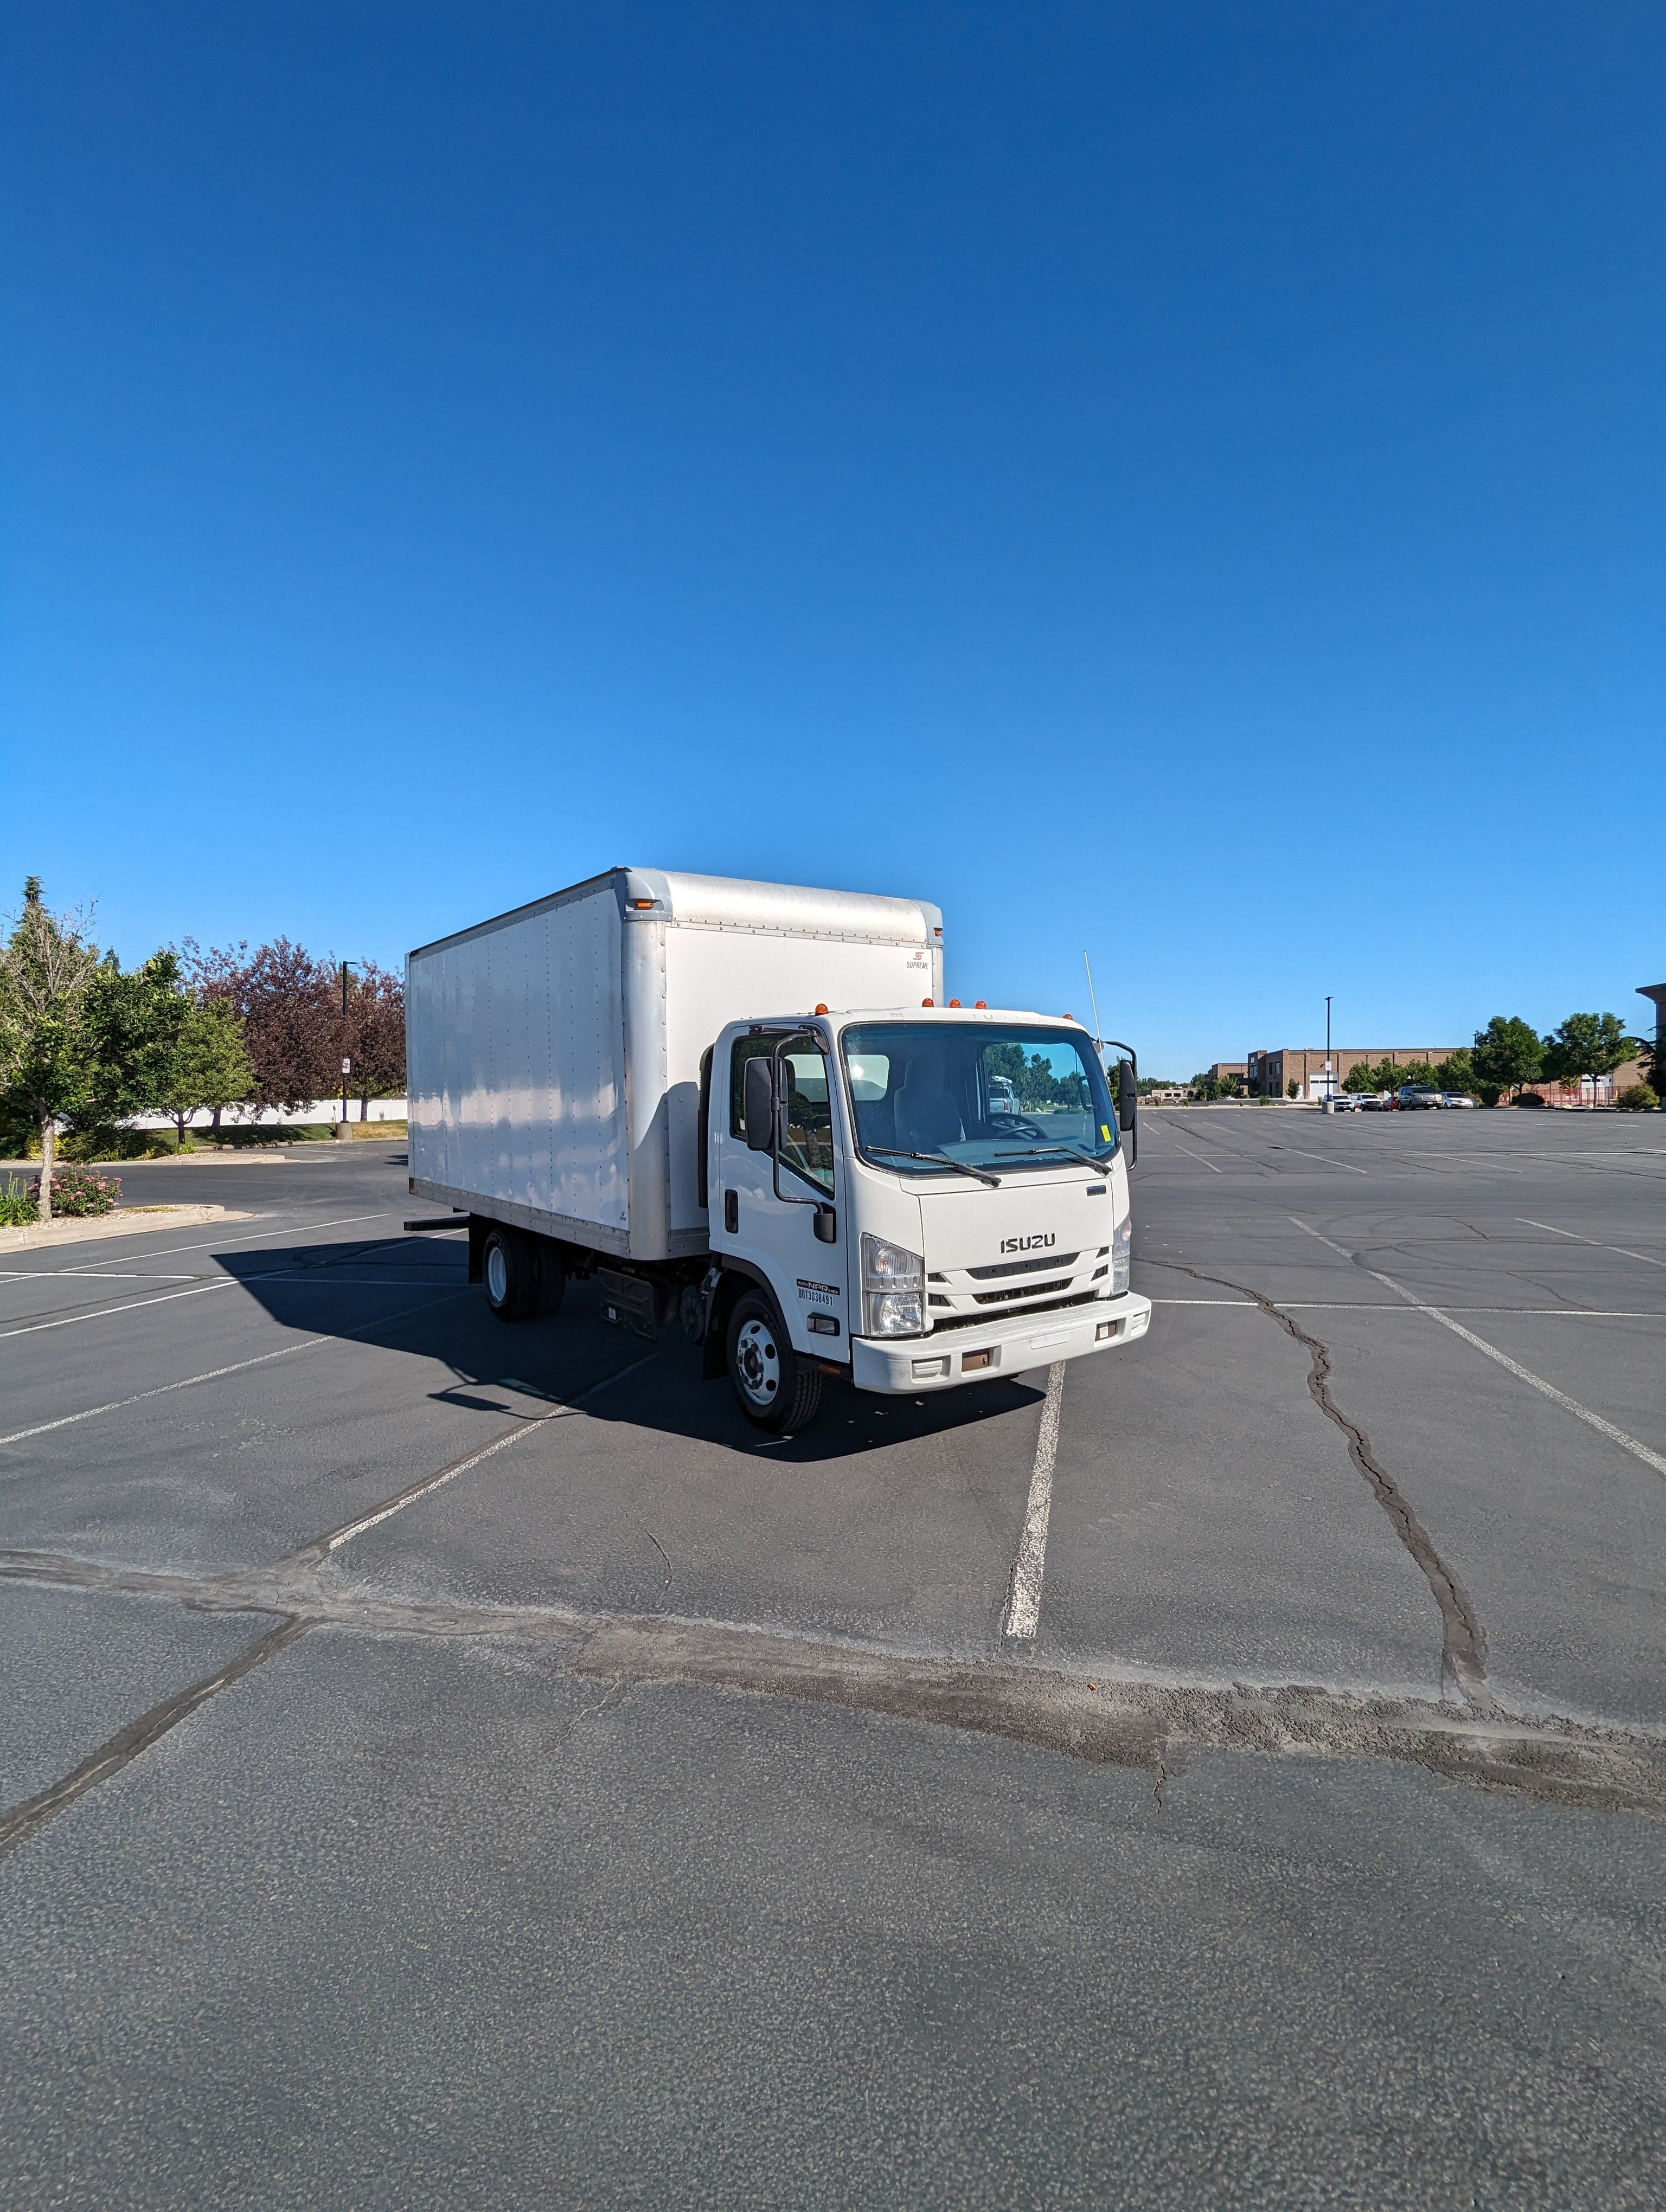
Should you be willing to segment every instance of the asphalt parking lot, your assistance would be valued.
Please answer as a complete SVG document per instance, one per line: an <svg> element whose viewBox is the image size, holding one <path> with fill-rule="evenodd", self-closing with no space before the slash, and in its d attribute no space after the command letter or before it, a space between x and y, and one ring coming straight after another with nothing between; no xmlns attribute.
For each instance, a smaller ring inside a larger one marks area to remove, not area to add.
<svg viewBox="0 0 1666 2212"><path fill-rule="evenodd" d="M4 2074L0 2185L9 2203L85 2206L1648 2206L1666 2199L1666 1123L1653 1116L1489 1114L1327 1118L1275 1109L1148 1113L1135 1176L1135 1285L1158 1303L1146 1340L1053 1376L1044 1371L916 1404L830 1390L812 1432L763 1438L672 1332L653 1348L603 1326L585 1285L556 1317L504 1328L465 1285L460 1238L412 1236L398 1143L123 1170L130 1200L218 1200L252 1218L10 1255L0 1268L0 1642L10 1695L0 1743ZM1004 1635L1016 1559L1055 1425L1037 1633Z"/></svg>

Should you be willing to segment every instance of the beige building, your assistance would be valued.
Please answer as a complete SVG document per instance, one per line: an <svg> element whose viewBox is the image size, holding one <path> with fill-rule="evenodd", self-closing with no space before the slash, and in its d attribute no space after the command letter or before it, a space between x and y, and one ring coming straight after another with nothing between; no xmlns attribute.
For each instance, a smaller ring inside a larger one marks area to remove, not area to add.
<svg viewBox="0 0 1666 2212"><path fill-rule="evenodd" d="M1292 1079L1299 1085L1296 1096L1306 1099L1321 1099L1341 1089L1349 1073L1359 1065L1376 1066L1386 1060L1399 1066L1423 1063L1436 1066L1462 1047L1439 1044L1414 1048L1333 1048L1328 1056L1323 1048L1285 1048L1250 1052L1246 1066L1246 1084L1254 1095L1286 1097Z"/></svg>

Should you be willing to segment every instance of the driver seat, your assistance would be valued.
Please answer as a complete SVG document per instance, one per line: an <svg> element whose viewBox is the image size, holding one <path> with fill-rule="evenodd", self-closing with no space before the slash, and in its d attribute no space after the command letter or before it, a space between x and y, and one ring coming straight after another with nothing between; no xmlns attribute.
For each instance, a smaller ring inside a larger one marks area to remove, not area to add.
<svg viewBox="0 0 1666 2212"><path fill-rule="evenodd" d="M896 1120L898 1145L907 1150L939 1151L946 1144L964 1139L966 1133L959 1111L943 1082L941 1067L933 1062L923 1066L916 1061L909 1066L896 1097Z"/></svg>

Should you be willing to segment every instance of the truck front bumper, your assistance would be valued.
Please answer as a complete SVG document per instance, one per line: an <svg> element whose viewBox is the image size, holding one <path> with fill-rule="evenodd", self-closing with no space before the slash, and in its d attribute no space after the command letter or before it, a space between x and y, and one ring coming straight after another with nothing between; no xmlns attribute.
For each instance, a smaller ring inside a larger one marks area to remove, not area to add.
<svg viewBox="0 0 1666 2212"><path fill-rule="evenodd" d="M1059 1311L1016 1315L984 1325L900 1340L854 1339L851 1345L853 1382L860 1389L886 1394L914 1394L952 1388L1117 1348L1146 1334L1152 1311L1150 1298L1133 1293Z"/></svg>

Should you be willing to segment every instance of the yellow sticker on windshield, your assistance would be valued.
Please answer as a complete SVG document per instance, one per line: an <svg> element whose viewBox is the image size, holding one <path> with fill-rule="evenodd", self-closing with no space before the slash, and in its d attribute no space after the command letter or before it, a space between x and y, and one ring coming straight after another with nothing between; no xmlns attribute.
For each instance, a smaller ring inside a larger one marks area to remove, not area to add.
<svg viewBox="0 0 1666 2212"><path fill-rule="evenodd" d="M1108 1126L1102 1124L1101 1128L1102 1139L1109 1143L1110 1137L1110 1131Z"/></svg>

